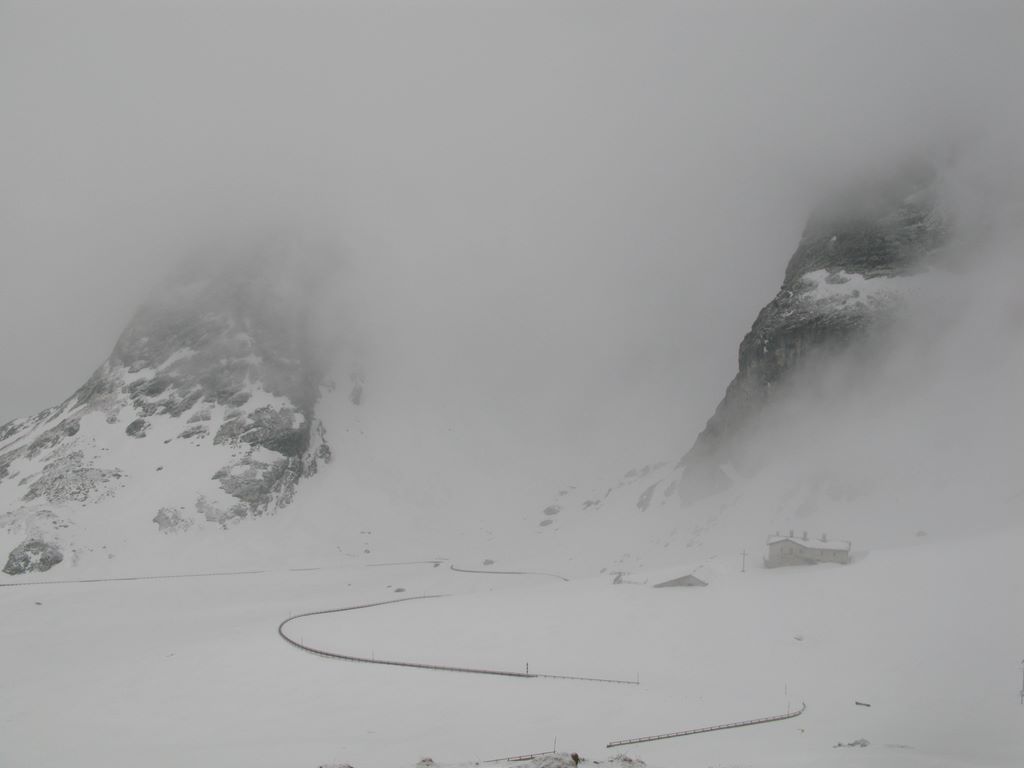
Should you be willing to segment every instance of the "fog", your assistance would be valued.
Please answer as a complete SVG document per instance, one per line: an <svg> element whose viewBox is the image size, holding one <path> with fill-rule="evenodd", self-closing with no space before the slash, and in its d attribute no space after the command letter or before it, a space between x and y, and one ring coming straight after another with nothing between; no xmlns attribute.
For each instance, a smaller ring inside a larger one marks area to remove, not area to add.
<svg viewBox="0 0 1024 768"><path fill-rule="evenodd" d="M0 301L0 421L35 412L66 397L104 359L136 307L177 260L273 242L312 243L340 260L334 299L351 353L377 382L477 428L539 464L570 453L605 471L629 456L641 461L681 455L713 410L736 368L736 346L763 304L775 294L808 212L825 189L915 151L956 157L959 218L972 233L1000 229L999 258L980 271L978 297L1018 268L1022 115L1020 88L1024 11L1019 3L822 3L374 2L340 3L0 3L0 235L4 269ZM1009 320L976 354L1016 339ZM963 380L942 397L958 397L974 385Z"/></svg>
<svg viewBox="0 0 1024 768"><path fill-rule="evenodd" d="M814 357L793 372L774 395L739 448L753 469L789 476L795 486L810 479L833 498L868 499L859 511L871 515L884 505L883 519L895 511L939 524L955 522L955 529L1019 518L1019 498L1024 489L1018 469L1024 453L1024 410L1019 406L1024 370L1021 341L1024 336L1024 309L1018 289L1024 276L1024 228L1020 198L984 193L984 206L971 207L980 198L970 181L983 162L975 156L946 166L943 182L950 211L958 211L957 232L941 252L931 256L941 267L914 276L891 323L885 322L837 356Z"/></svg>

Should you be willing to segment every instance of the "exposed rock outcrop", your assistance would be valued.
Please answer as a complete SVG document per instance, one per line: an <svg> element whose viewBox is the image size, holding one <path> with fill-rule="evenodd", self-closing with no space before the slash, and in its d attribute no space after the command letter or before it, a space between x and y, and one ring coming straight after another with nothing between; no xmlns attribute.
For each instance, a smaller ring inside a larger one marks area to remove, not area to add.
<svg viewBox="0 0 1024 768"><path fill-rule="evenodd" d="M65 402L31 417L0 426L0 533L7 537L30 537L33 530L53 528L40 515L57 517L63 524L36 560L53 566L57 544L73 544L76 552L106 544L81 545L82 529L105 516L146 514L155 532L180 533L207 525L226 527L244 519L270 514L291 502L298 484L332 456L315 409L324 372L308 333L308 296L317 273L283 269L272 259L208 263L197 262L178 270L139 310L102 366ZM117 503L128 496L147 499L147 509ZM16 547L19 563L37 550Z"/></svg>
<svg viewBox="0 0 1024 768"><path fill-rule="evenodd" d="M193 525L193 520L189 517L185 515L183 510L174 508L164 507L159 510L153 521L158 527L161 533L178 533L189 529Z"/></svg>
<svg viewBox="0 0 1024 768"><path fill-rule="evenodd" d="M860 185L836 198L811 215L776 296L760 313L739 346L739 368L716 411L680 463L684 477L679 490L686 501L721 490L731 484L725 466L741 471L755 468L761 456L746 450L748 438L758 427L766 407L797 373L828 362L897 319L904 295L942 250L950 235L950 225L939 204L936 174L929 166L918 164L905 167L883 181Z"/></svg>
<svg viewBox="0 0 1024 768"><path fill-rule="evenodd" d="M38 539L31 539L20 544L11 551L2 572L11 575L19 575L30 572L44 572L63 561L63 555L59 548L52 544Z"/></svg>

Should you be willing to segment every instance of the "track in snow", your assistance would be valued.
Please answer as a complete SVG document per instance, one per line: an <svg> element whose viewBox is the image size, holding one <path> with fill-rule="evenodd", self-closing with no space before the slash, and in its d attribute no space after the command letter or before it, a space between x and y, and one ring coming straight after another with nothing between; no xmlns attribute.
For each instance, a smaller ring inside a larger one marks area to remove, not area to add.
<svg viewBox="0 0 1024 768"><path fill-rule="evenodd" d="M531 679L538 678L572 680L616 684L639 685L639 681L632 681L590 677L520 672L515 671L432 664L372 658L332 652L308 646L288 635L285 629L290 622L307 617L365 609L415 600L434 599L448 596L441 594L409 597L339 608L309 612L296 615L282 621L278 627L278 634L289 644L299 649L322 657L364 663L451 672Z"/></svg>
<svg viewBox="0 0 1024 768"><path fill-rule="evenodd" d="M741 721L651 736L633 738L609 742L607 748L636 744L722 730L743 727L789 719L800 715L806 710L806 704L802 704L801 709L786 714L763 717L751 720Z"/></svg>
<svg viewBox="0 0 1024 768"><path fill-rule="evenodd" d="M139 576L96 578L71 580L33 581L25 582L12 582L0 583L0 587L14 587L37 586L57 584L95 583L108 582L133 581L208 577L247 575L269 573L265 570L249 570L245 571L217 572ZM321 568L288 569L291 570L321 570Z"/></svg>
<svg viewBox="0 0 1024 768"><path fill-rule="evenodd" d="M565 582L571 581L567 578L559 575L541 572L508 571L465 569L456 567L454 564L451 564L449 569L455 572L466 573L486 574L491 575L536 575L559 579Z"/></svg>

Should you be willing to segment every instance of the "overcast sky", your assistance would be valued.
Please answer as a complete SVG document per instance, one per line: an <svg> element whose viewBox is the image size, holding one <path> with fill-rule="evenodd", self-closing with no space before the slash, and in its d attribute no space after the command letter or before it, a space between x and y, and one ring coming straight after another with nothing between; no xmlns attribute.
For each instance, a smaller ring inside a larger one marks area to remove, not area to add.
<svg viewBox="0 0 1024 768"><path fill-rule="evenodd" d="M1018 127L1024 5L1018 2L484 2L110 2L0 2L0 422L37 411L68 396L106 356L131 314L175 259L284 232L336 244L349 265L341 301L349 302L382 370L467 408L529 444L566 451L587 443L599 458L618 450L644 458L684 452L735 374L737 343L779 284L810 207L823 188L867 166L883 166L904 152L963 140L1000 143Z"/></svg>

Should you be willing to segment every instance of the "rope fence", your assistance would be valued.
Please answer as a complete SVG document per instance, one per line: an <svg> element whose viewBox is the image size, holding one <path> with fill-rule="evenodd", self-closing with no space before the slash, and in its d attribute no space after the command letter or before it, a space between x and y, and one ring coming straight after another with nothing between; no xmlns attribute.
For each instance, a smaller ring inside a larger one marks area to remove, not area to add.
<svg viewBox="0 0 1024 768"><path fill-rule="evenodd" d="M287 634L285 628L290 622L309 617L357 610L417 600L432 599L449 596L442 594L414 596L351 606L303 613L292 616L282 621L278 627L278 633L281 638L292 646L309 653L322 657L354 662L451 672L531 679L544 678L619 684L639 685L639 680L633 681L591 677L535 673L483 668L478 668L383 659L379 659L374 656L365 657L328 651L308 646L301 639L297 640Z"/></svg>
<svg viewBox="0 0 1024 768"><path fill-rule="evenodd" d="M771 716L755 719L711 726L658 735L613 741L606 744L608 748L630 745L703 733L742 727L794 718L802 714L806 708L806 704L802 704L799 710L780 715Z"/></svg>
<svg viewBox="0 0 1024 768"><path fill-rule="evenodd" d="M531 575L544 576L558 579L569 583L570 579L560 575L543 572L511 571L470 569L459 568L452 564L449 569L455 572L495 575Z"/></svg>

